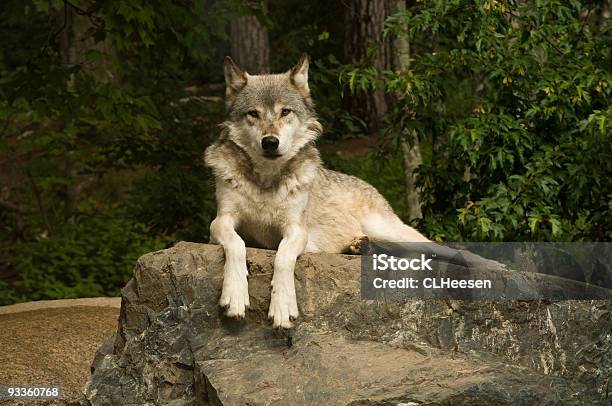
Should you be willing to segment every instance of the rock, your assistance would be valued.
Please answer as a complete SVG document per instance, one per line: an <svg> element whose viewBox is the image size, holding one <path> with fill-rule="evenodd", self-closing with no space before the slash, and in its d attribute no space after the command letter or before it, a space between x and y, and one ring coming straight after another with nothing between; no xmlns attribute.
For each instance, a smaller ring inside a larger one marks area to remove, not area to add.
<svg viewBox="0 0 612 406"><path fill-rule="evenodd" d="M218 246L182 242L173 248L142 256L136 265L133 278L123 290L119 327L111 348L109 344L98 353L82 404L247 405L447 405L564 405L585 402L608 402L612 360L612 305L611 301L515 302L424 300L389 302L360 300L360 257L329 254L303 255L296 266L296 287L301 315L291 331L275 331L267 319L274 251L247 249L251 308L242 322L226 318L217 306L222 280L223 250Z"/></svg>

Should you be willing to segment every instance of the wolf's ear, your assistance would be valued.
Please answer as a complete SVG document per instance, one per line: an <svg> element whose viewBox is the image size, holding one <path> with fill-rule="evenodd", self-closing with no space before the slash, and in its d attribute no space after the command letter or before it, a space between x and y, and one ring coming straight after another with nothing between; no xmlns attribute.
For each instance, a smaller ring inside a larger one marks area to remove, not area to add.
<svg viewBox="0 0 612 406"><path fill-rule="evenodd" d="M300 58L300 59L296 65L289 71L291 83L296 86L301 93L305 96L309 96L308 76L309 60L307 54L303 53Z"/></svg>
<svg viewBox="0 0 612 406"><path fill-rule="evenodd" d="M224 73L226 85L226 96L228 99L232 97L242 89L246 85L247 81L247 74L228 56L226 56L224 62Z"/></svg>

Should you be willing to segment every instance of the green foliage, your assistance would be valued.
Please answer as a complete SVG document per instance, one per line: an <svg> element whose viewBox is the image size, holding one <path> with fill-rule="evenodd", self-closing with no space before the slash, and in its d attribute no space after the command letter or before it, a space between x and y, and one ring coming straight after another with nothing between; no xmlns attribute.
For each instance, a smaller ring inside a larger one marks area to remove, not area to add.
<svg viewBox="0 0 612 406"><path fill-rule="evenodd" d="M209 226L214 217L216 209L214 194L211 190L209 177L204 175L204 171L189 170L173 165L162 170L150 174L135 182L132 196L126 200L130 211L134 217L150 225L155 233L162 235L172 235L174 239L204 242L208 242Z"/></svg>
<svg viewBox="0 0 612 406"><path fill-rule="evenodd" d="M9 271L7 280L0 287L0 296L5 303L16 299L5 286L17 287L20 300L107 294L116 294L128 276L136 258L165 242L183 238L199 241L207 240L209 221L214 212L214 192L201 158L206 145L216 136L216 124L222 120L222 100L197 98L188 87L201 80L215 83L222 80L221 59L228 49L227 22L243 11L240 1L198 1L188 5L180 2L98 0L89 4L87 10L80 9L77 3L32 0L24 2L8 1L0 4L0 32L6 45L0 52L0 124L2 128L0 151L4 162L16 169L10 176L19 183L12 187L13 201L21 201L20 208L3 216L0 266ZM69 13L74 20L72 49L67 51L61 40L66 28L62 20Z"/></svg>
<svg viewBox="0 0 612 406"><path fill-rule="evenodd" d="M431 156L420 168L425 230L438 239L455 240L609 240L612 236L612 158L611 120L612 64L610 19L598 18L605 2L540 0L534 2L453 0L445 2L423 1L387 21L387 34L408 35L413 51L410 66L402 70L381 72L385 81L377 81L377 74L362 68L344 71L344 79L354 90L383 87L399 101L389 115L387 132L390 137L406 137L416 130L423 142L431 143Z"/></svg>
<svg viewBox="0 0 612 406"><path fill-rule="evenodd" d="M8 305L14 303L19 302L19 298L15 292L12 286L7 283L3 281L0 281L0 306Z"/></svg>
<svg viewBox="0 0 612 406"><path fill-rule="evenodd" d="M117 216L107 217L96 215L81 218L73 225L67 224L50 237L40 237L38 241L24 242L16 245L13 266L22 279L16 285L16 296L30 300L69 298L105 296L117 296L120 289L132 275L132 270L137 258L144 253L164 248L164 242L159 238L147 236L147 230L144 224L134 222Z"/></svg>

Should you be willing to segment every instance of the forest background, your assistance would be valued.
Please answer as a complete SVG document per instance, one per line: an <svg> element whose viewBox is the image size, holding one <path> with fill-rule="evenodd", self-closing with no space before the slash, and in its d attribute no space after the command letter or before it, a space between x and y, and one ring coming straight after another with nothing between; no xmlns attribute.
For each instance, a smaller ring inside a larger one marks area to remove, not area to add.
<svg viewBox="0 0 612 406"><path fill-rule="evenodd" d="M202 152L219 134L217 124L224 120L222 58L228 54L251 73L287 71L304 51L311 56L310 84L325 133L318 143L327 167L356 175L378 187L402 218L436 241L610 241L612 237L612 106L611 1L503 0L396 1L392 0L299 1L295 0L5 0L0 3L0 281L0 305L28 300L118 295L139 255L185 240L207 242L209 224L216 212L211 175L203 165Z"/></svg>

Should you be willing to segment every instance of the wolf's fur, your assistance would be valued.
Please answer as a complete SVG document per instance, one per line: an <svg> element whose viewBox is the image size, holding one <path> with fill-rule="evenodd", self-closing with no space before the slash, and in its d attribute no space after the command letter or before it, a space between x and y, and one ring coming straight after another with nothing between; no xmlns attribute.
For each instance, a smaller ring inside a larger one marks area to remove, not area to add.
<svg viewBox="0 0 612 406"><path fill-rule="evenodd" d="M228 307L227 315L242 318L249 303L245 242L252 246L278 250L275 259L269 315L276 327L291 328L291 321L298 313L294 283L294 268L297 257L305 252L346 252L357 237L365 236L374 241L428 241L424 236L402 222L393 212L390 206L375 188L360 179L323 168L314 142L322 130L315 113L308 86L308 59L304 55L296 66L286 73L270 75L249 75L227 58L225 63L227 120L222 125L221 137L205 152L205 162L213 171L216 180L217 216L210 226L211 242L222 245L225 252L224 281L219 305ZM275 157L266 156L262 143L264 136L276 136L280 142Z"/></svg>

